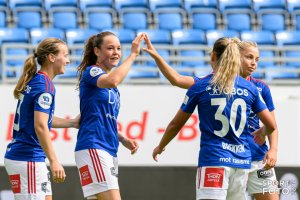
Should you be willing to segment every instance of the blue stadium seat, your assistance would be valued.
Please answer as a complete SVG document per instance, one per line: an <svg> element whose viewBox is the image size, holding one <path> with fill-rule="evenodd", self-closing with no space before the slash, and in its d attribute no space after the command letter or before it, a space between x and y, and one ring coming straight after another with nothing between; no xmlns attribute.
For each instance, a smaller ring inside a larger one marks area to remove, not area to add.
<svg viewBox="0 0 300 200"><path fill-rule="evenodd" d="M232 30L238 31L251 30L252 28L252 16L249 14L251 13L226 13L228 14L224 14L224 22L226 26L227 29Z"/></svg>
<svg viewBox="0 0 300 200"><path fill-rule="evenodd" d="M170 60L169 62L170 54L169 50L163 49L157 49L157 52L165 59L168 64L172 64L172 63ZM156 64L154 60L153 59L149 59L149 60L145 62L145 65L154 66L156 66ZM150 55L144 52L143 51L143 55L145 55L145 56L150 58Z"/></svg>
<svg viewBox="0 0 300 200"><path fill-rule="evenodd" d="M148 1L146 0L115 0L115 9L118 11L120 11L125 8L147 8L148 10L149 6L148 5Z"/></svg>
<svg viewBox="0 0 300 200"><path fill-rule="evenodd" d="M148 27L148 23L149 15L146 14L148 13L142 12L122 12L122 17L120 14L120 21L122 25L123 28L126 29L138 30L139 29L147 29Z"/></svg>
<svg viewBox="0 0 300 200"><path fill-rule="evenodd" d="M182 1L180 0L162 0L164 1L160 0L149 0L149 6L151 11L153 12L160 8L183 8Z"/></svg>
<svg viewBox="0 0 300 200"><path fill-rule="evenodd" d="M188 30L177 30L172 32L172 35L173 45L192 44L198 45L201 44L206 44L206 37L204 31L198 30L190 29Z"/></svg>
<svg viewBox="0 0 300 200"><path fill-rule="evenodd" d="M287 29L287 25L285 25L289 22L286 22L286 18L289 18L283 13L263 13L259 15L258 16L258 22L261 30L266 30L275 32L276 31L283 30Z"/></svg>
<svg viewBox="0 0 300 200"><path fill-rule="evenodd" d="M275 44L275 38L274 34L270 31L242 31L241 34L241 39L244 40L252 41L258 43L256 44L267 45L271 45Z"/></svg>
<svg viewBox="0 0 300 200"><path fill-rule="evenodd" d="M28 50L27 50L23 48L9 48L8 50L7 48L6 54L8 55L12 55L17 57L18 56L24 56L24 58L27 58L28 54ZM12 60L8 59L6 63L6 65L8 65L10 67L20 66L24 65L24 59L20 59L16 60L14 59Z"/></svg>
<svg viewBox="0 0 300 200"><path fill-rule="evenodd" d="M252 1L250 0L219 0L219 8L222 13L226 12L226 11L234 9L234 10L238 9L239 10L243 9L250 10L252 9Z"/></svg>
<svg viewBox="0 0 300 200"><path fill-rule="evenodd" d="M50 28L34 28L30 30L31 42L33 45L37 44L42 40L49 37L53 37L58 38L65 41L65 33L64 31L60 29Z"/></svg>
<svg viewBox="0 0 300 200"><path fill-rule="evenodd" d="M29 41L29 33L26 29L20 28L0 28L0 44L7 43L28 43Z"/></svg>
<svg viewBox="0 0 300 200"><path fill-rule="evenodd" d="M134 65L133 65L126 78L127 79L131 79L148 78L157 78L159 77L158 72L156 69L156 66L150 65L142 65L136 64Z"/></svg>
<svg viewBox="0 0 300 200"><path fill-rule="evenodd" d="M193 29L208 30L214 30L218 28L218 26L217 17L215 13L193 13L195 14L191 14L189 18L190 22L189 22L191 25Z"/></svg>
<svg viewBox="0 0 300 200"><path fill-rule="evenodd" d="M292 13L296 11L299 11L300 9L300 0L286 0L287 6L287 8L288 12Z"/></svg>
<svg viewBox="0 0 300 200"><path fill-rule="evenodd" d="M113 6L113 0L80 0L79 2L79 6L82 12L84 12L87 10L85 9L96 8L112 8Z"/></svg>
<svg viewBox="0 0 300 200"><path fill-rule="evenodd" d="M300 31L279 31L275 33L277 44L277 45L281 46L288 45L299 45L300 43Z"/></svg>
<svg viewBox="0 0 300 200"><path fill-rule="evenodd" d="M6 27L7 25L7 21L6 18L7 20L6 16L7 16L5 11L0 11L0 27L3 28L1 27Z"/></svg>
<svg viewBox="0 0 300 200"><path fill-rule="evenodd" d="M68 45L79 44L84 44L87 39L91 36L95 34L100 33L96 30L92 29L70 29L66 31L66 37L67 43Z"/></svg>
<svg viewBox="0 0 300 200"><path fill-rule="evenodd" d="M286 61L284 61L284 64L288 66L294 66L300 68L300 51L296 50L291 50L287 51L284 51L282 57L286 59Z"/></svg>
<svg viewBox="0 0 300 200"><path fill-rule="evenodd" d="M44 0L44 5L46 10L48 11L54 8L61 7L66 7L77 8L78 4L77 6L77 0Z"/></svg>
<svg viewBox="0 0 300 200"><path fill-rule="evenodd" d="M266 80L286 79L297 79L299 78L299 74L295 71L298 70L299 70L299 68L295 66L279 66L273 65L275 66L269 66L265 68L266 70L265 77L266 75Z"/></svg>
<svg viewBox="0 0 300 200"><path fill-rule="evenodd" d="M275 65L275 62L273 60L275 56L275 55L274 51L268 50L260 50L259 53L260 60L259 61L258 66L262 68L266 67L267 66L271 66Z"/></svg>
<svg viewBox="0 0 300 200"><path fill-rule="evenodd" d="M54 12L50 14L49 15L50 23L51 23L53 28L54 28L65 29L63 30L78 28L78 17L76 12L69 11L71 12L65 11L67 12L61 11L57 11L59 12Z"/></svg>
<svg viewBox="0 0 300 200"><path fill-rule="evenodd" d="M90 12L86 13L86 18L85 23L87 24L88 28L101 30L104 29L112 29L114 25L114 18L112 14L113 13L107 12Z"/></svg>
<svg viewBox="0 0 300 200"><path fill-rule="evenodd" d="M156 23L158 27L158 29L164 29L172 31L173 30L178 29L182 29L184 28L185 20L184 16L182 14L174 12L175 13L157 13L155 19Z"/></svg>
<svg viewBox="0 0 300 200"><path fill-rule="evenodd" d="M15 13L15 21L17 25L17 27L29 29L34 28L42 27L43 23L42 18L42 13L39 11L27 11L23 10L25 11L20 11Z"/></svg>
<svg viewBox="0 0 300 200"><path fill-rule="evenodd" d="M190 12L195 9L203 9L214 10L218 9L218 1L216 0L185 0L184 3L184 7L188 13L189 12Z"/></svg>
<svg viewBox="0 0 300 200"><path fill-rule="evenodd" d="M205 56L205 53L203 51L199 50L181 50L179 56L183 56L181 57L189 60L179 62L183 65L181 66L192 67L201 66L205 64L205 61L200 59Z"/></svg>
<svg viewBox="0 0 300 200"><path fill-rule="evenodd" d="M235 37L240 38L240 36L238 32L237 31L229 30L211 30L206 32L207 44L210 46L212 46L216 40L222 37Z"/></svg>
<svg viewBox="0 0 300 200"><path fill-rule="evenodd" d="M9 6L11 10L26 8L31 8L35 7L38 8L42 8L43 6L43 0L10 0L9 2Z"/></svg>
<svg viewBox="0 0 300 200"><path fill-rule="evenodd" d="M144 29L137 30L137 33L146 33L153 44L171 44L172 42L171 35L169 31L165 30L157 30L145 29Z"/></svg>
<svg viewBox="0 0 300 200"><path fill-rule="evenodd" d="M131 44L135 37L135 32L133 30L129 29L109 29L106 31L110 31L114 33L120 40L121 44Z"/></svg>
<svg viewBox="0 0 300 200"><path fill-rule="evenodd" d="M286 4L285 0L253 0L253 10L256 12L258 12L264 9L280 9L285 10L286 8Z"/></svg>

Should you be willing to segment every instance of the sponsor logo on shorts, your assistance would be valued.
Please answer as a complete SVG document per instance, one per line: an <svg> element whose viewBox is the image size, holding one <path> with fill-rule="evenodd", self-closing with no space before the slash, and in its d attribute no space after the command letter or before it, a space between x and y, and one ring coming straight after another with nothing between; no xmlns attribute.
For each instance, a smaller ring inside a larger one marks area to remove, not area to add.
<svg viewBox="0 0 300 200"><path fill-rule="evenodd" d="M14 175L10 175L9 177L13 193L20 193L21 191L21 187L20 174L16 174Z"/></svg>
<svg viewBox="0 0 300 200"><path fill-rule="evenodd" d="M111 174L116 177L118 178L118 173L117 173L115 168L113 167L111 167L110 170L111 170Z"/></svg>
<svg viewBox="0 0 300 200"><path fill-rule="evenodd" d="M271 170L270 170L261 169L257 170L258 179L259 178L265 179L273 176L273 171Z"/></svg>
<svg viewBox="0 0 300 200"><path fill-rule="evenodd" d="M92 179L88 166L89 165L86 165L84 166L79 169L80 173L82 187L83 186L87 185L93 182Z"/></svg>
<svg viewBox="0 0 300 200"><path fill-rule="evenodd" d="M220 188L224 187L223 186L224 168L206 168L205 171L204 187Z"/></svg>

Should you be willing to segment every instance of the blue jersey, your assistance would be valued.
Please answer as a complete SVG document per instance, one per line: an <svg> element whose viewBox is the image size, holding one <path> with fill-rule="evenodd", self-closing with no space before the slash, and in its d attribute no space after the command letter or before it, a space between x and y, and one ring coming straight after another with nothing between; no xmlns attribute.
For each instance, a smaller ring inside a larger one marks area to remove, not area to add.
<svg viewBox="0 0 300 200"><path fill-rule="evenodd" d="M48 124L49 131L52 123L52 117L54 112L55 104L54 98L55 96L55 89L53 84L49 77L41 72L38 72L29 82L26 87L25 91L20 94L14 119L13 136L12 142L8 144L6 153L4 157L12 160L27 161L44 162L46 156L38 140L34 127L34 111L38 111L46 113L49 115Z"/></svg>
<svg viewBox="0 0 300 200"><path fill-rule="evenodd" d="M116 158L119 144L118 138L117 121L120 105L120 95L117 88L97 88L97 81L100 76L107 73L100 68L96 66L89 66L83 73L82 78L80 82L80 106L81 120L77 140L75 151L92 148L99 149L103 149Z"/></svg>
<svg viewBox="0 0 300 200"><path fill-rule="evenodd" d="M247 140L247 135L249 134L248 125L248 118L252 109L256 114L267 108L265 105L260 99L258 89L251 83L241 77L236 79L232 97L229 98L223 94L217 89L211 86L210 82L213 75L211 74L196 82L187 92L184 102L181 107L182 111L189 113L193 112L196 106L198 106L198 113L200 122L201 140L200 144L201 148L199 156L198 166L227 166L237 168L250 168L251 160L251 154Z"/></svg>
<svg viewBox="0 0 300 200"><path fill-rule="evenodd" d="M258 89L266 105L270 112L274 110L274 106L270 90L268 86L263 82L252 77L249 77L249 81L253 83ZM255 137L250 134L248 136L248 140L250 147L252 155L252 160L254 161L258 161L263 160L263 159L265 155L268 150L268 147L265 142L262 146L261 146L254 142L253 138ZM250 132L252 132L260 128L259 122L259 118L257 116L254 112L251 112L249 119L249 124L248 124Z"/></svg>

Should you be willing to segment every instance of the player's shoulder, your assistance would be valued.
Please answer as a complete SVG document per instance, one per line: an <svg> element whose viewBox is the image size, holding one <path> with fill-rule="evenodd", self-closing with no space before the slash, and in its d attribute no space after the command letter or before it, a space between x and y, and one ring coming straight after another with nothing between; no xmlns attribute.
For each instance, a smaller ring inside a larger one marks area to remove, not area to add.
<svg viewBox="0 0 300 200"><path fill-rule="evenodd" d="M55 90L54 87L53 83L48 76L45 76L47 75L36 73L33 78L29 82L27 87L30 88L31 91L37 93L49 93L53 94Z"/></svg>
<svg viewBox="0 0 300 200"><path fill-rule="evenodd" d="M263 81L259 79L257 79L253 77L250 76L249 78L251 83L252 83L258 87L267 88L269 88L269 86Z"/></svg>
<svg viewBox="0 0 300 200"><path fill-rule="evenodd" d="M106 73L104 70L99 67L95 65L91 65L93 66L89 66L85 69L84 74L86 76L90 76L95 77L99 75L100 74Z"/></svg>

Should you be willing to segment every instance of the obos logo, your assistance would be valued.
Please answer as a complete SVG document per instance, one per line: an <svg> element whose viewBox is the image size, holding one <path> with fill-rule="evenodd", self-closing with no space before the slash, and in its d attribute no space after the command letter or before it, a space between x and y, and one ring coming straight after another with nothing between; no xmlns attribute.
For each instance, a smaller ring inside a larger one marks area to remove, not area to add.
<svg viewBox="0 0 300 200"><path fill-rule="evenodd" d="M52 103L52 95L48 93L42 93L39 97L38 102L39 106L43 108L44 109L49 109Z"/></svg>
<svg viewBox="0 0 300 200"><path fill-rule="evenodd" d="M101 68L97 67L92 67L90 70L90 74L93 78L94 77L98 75L103 72Z"/></svg>

